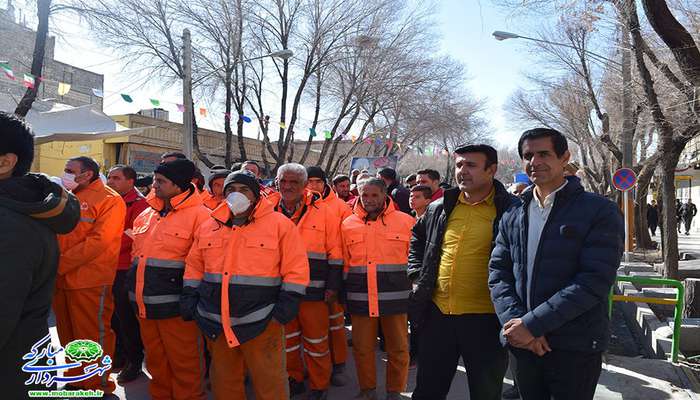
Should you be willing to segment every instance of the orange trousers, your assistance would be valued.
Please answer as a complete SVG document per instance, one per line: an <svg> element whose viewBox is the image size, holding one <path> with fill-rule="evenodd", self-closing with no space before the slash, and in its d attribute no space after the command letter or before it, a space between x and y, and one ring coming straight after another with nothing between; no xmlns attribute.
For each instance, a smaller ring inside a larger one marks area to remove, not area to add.
<svg viewBox="0 0 700 400"><path fill-rule="evenodd" d="M256 400L287 400L289 396L289 389L285 363L284 348L284 327L273 318L264 331L258 336L234 348L229 348L224 334L220 334L216 340L207 339L207 346L211 355L210 378L214 398L218 400L228 399L245 400L245 378L246 372L252 379Z"/></svg>
<svg viewBox="0 0 700 400"><path fill-rule="evenodd" d="M167 399L178 400L205 399L204 380L204 371L205 367L203 341L201 333L194 321L185 321L180 317L164 319L139 319L140 330L145 353L147 369L152 377L149 387L151 398L155 400Z"/></svg>
<svg viewBox="0 0 700 400"><path fill-rule="evenodd" d="M347 340L344 325L344 309L338 302L334 302L330 307L329 324L329 335L331 356L333 365L344 364L347 360Z"/></svg>
<svg viewBox="0 0 700 400"><path fill-rule="evenodd" d="M74 376L83 374L83 368L88 365L99 363L105 355L113 356L116 341L116 337L111 328L111 320L114 307L111 286L102 286L93 288L79 289L55 289L53 301L53 307L56 318L57 329L60 341L63 346L74 340L87 339L95 341L102 347L103 356L93 363L85 363L80 367L65 371L64 376ZM106 395L112 393L117 385L109 377L109 370L101 376L96 375L87 380L71 383L71 385L83 389L103 390Z"/></svg>
<svg viewBox="0 0 700 400"><path fill-rule="evenodd" d="M377 344L378 324L381 323L388 359L386 374L386 392L401 392L405 390L407 384L409 360L408 335L407 314L399 314L376 317L354 314L351 315L352 323L353 351L359 383L362 390L371 389L376 389L376 362L375 349Z"/></svg>
<svg viewBox="0 0 700 400"><path fill-rule="evenodd" d="M286 340L287 370L289 376L298 382L304 382L304 362L309 372L309 380L311 389L320 390L325 390L329 388L332 368L328 337L329 331L329 311L327 303L320 301L301 301L297 318L285 325ZM304 353L304 361L301 355L302 349Z"/></svg>

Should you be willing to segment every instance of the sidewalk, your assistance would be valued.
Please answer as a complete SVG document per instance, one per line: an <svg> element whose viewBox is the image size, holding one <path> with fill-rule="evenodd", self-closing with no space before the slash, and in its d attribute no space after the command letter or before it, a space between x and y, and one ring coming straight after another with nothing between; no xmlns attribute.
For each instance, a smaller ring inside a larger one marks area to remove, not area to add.
<svg viewBox="0 0 700 400"><path fill-rule="evenodd" d="M655 360L607 355L604 359L603 371L598 386L595 398L606 400L671 400L700 399L700 393L690 390L691 384L681 368L663 360ZM347 371L349 383L346 387L332 387L329 393L329 400L352 400L357 393L358 389L352 354L350 350ZM148 379L145 375L125 386L118 386L115 394L119 399L138 400L150 399L148 392ZM469 399L466 371L461 364L457 369L447 400L460 400ZM381 400L384 395L384 373L386 366L386 355L377 349L378 394ZM412 390L415 385L415 368L409 371L408 389ZM504 380L504 389L512 385L513 380L506 376ZM403 398L410 399L410 392L405 392ZM250 389L248 399L255 399ZM304 396L297 396L293 400L302 400ZM54 335L56 328L51 328ZM112 376L116 380L116 373Z"/></svg>

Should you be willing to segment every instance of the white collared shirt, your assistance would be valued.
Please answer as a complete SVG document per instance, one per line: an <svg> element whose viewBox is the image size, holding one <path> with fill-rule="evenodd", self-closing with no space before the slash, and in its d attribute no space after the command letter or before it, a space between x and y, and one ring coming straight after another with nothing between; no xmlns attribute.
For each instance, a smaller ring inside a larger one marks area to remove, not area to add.
<svg viewBox="0 0 700 400"><path fill-rule="evenodd" d="M543 229L551 212L557 192L563 189L569 181L565 180L563 184L544 198L544 201L540 201L535 187L533 190L533 198L528 207L528 222L527 251L527 270L532 272L539 243ZM528 282L532 279L528 273Z"/></svg>

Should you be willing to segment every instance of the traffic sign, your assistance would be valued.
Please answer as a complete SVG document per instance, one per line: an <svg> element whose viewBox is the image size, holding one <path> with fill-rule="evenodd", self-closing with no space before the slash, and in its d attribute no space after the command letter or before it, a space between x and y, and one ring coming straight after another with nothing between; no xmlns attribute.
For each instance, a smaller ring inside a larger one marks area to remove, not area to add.
<svg viewBox="0 0 700 400"><path fill-rule="evenodd" d="M636 173L632 169L628 168L620 168L613 174L612 181L613 186L617 189L624 192L628 191L636 185L637 179Z"/></svg>

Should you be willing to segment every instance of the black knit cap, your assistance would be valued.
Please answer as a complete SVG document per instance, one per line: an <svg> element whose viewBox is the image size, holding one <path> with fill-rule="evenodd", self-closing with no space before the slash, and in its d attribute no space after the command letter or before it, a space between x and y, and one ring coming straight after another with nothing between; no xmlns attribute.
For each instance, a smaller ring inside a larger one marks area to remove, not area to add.
<svg viewBox="0 0 700 400"><path fill-rule="evenodd" d="M260 185L255 176L251 172L247 171L237 171L230 174L226 177L224 184L224 193L226 189L230 184L235 183L243 184L249 187L254 194L256 198L260 198Z"/></svg>
<svg viewBox="0 0 700 400"><path fill-rule="evenodd" d="M327 181L326 174L323 169L317 166L310 166L306 168L308 178L317 178L321 179L325 182Z"/></svg>
<svg viewBox="0 0 700 400"><path fill-rule="evenodd" d="M153 172L163 175L184 191L191 187L191 182L195 173L195 166L192 161L185 159L177 159L172 161L160 164Z"/></svg>
<svg viewBox="0 0 700 400"><path fill-rule="evenodd" d="M210 174L208 178L207 183L211 189L211 187L212 181L219 178L224 178L228 176L228 175L232 172L225 167L220 165L215 165L210 168Z"/></svg>

